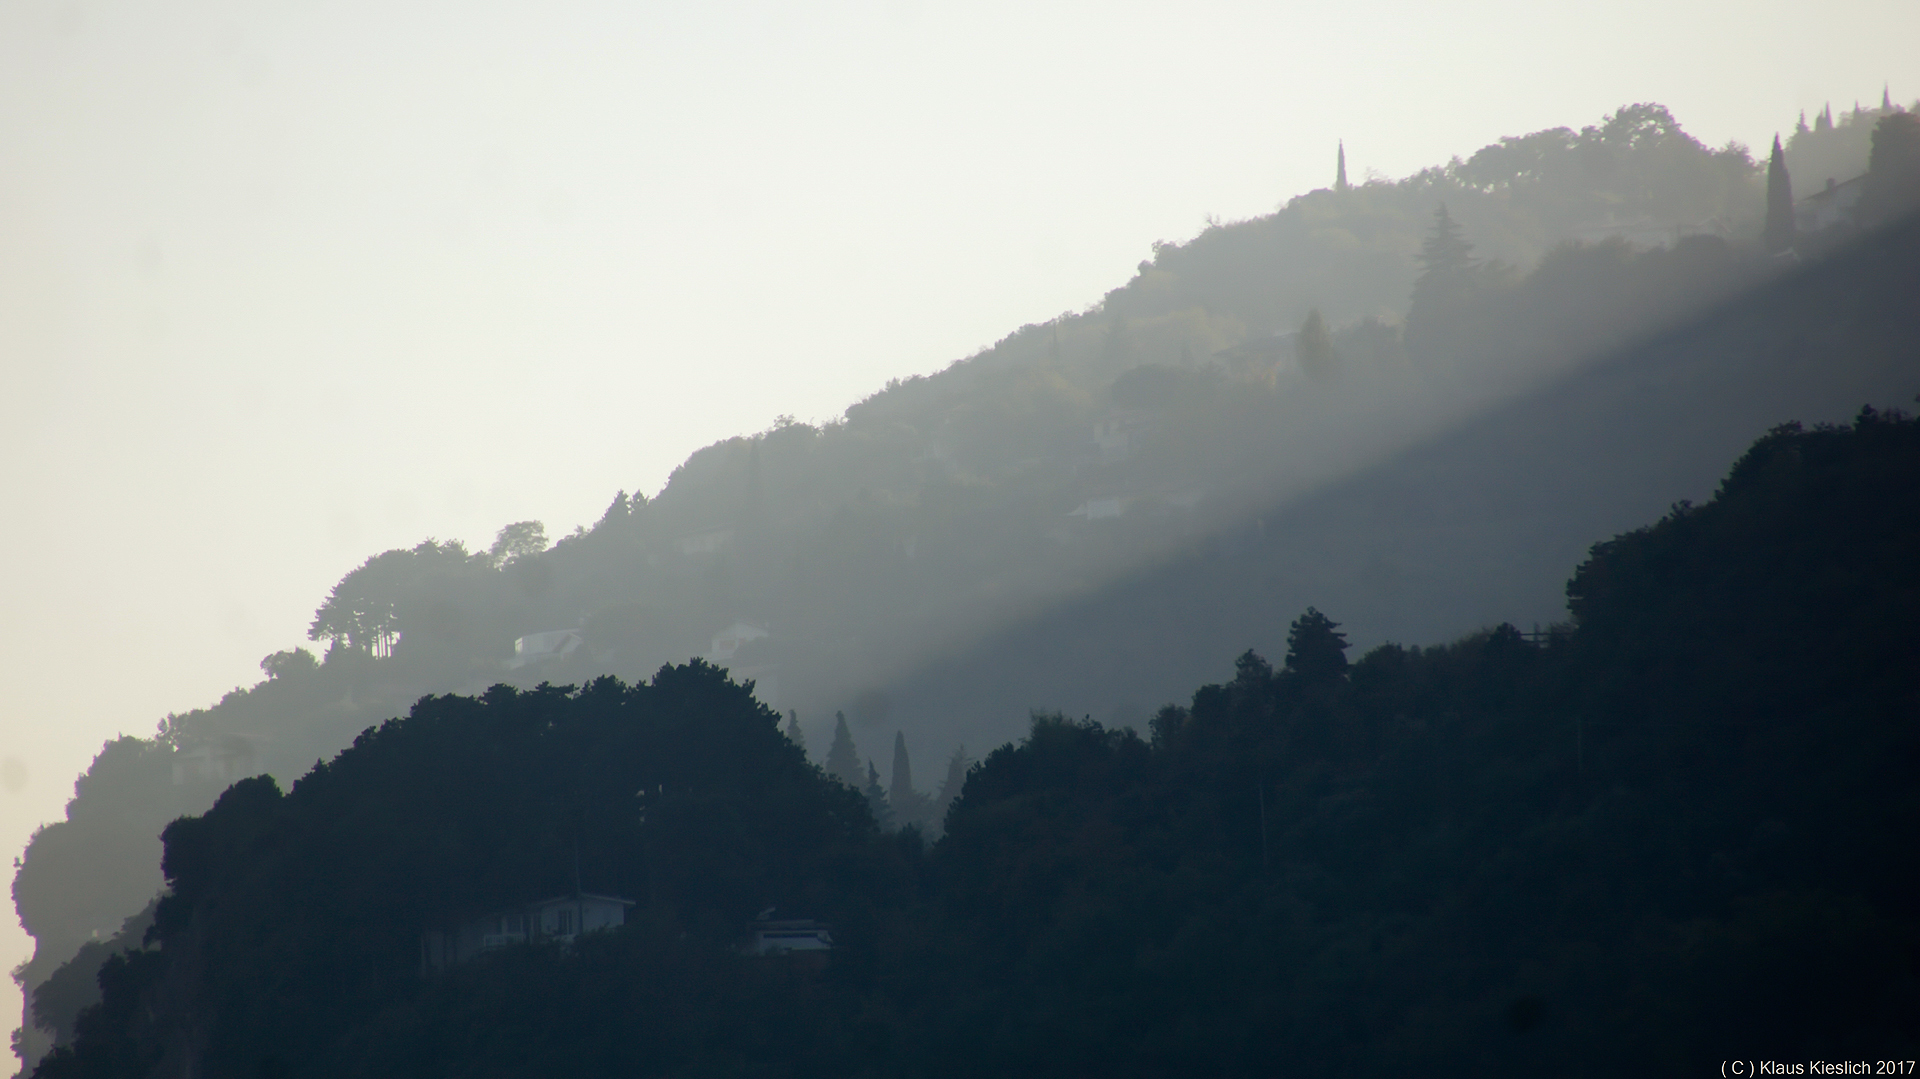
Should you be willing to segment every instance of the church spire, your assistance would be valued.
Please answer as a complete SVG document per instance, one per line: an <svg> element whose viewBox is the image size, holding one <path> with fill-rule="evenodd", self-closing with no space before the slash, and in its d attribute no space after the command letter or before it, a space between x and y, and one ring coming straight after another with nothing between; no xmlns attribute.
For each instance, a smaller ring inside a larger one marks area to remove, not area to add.
<svg viewBox="0 0 1920 1079"><path fill-rule="evenodd" d="M1343 192L1349 190L1349 186L1344 149L1344 141L1340 140L1338 151L1336 179L1334 189Z"/></svg>

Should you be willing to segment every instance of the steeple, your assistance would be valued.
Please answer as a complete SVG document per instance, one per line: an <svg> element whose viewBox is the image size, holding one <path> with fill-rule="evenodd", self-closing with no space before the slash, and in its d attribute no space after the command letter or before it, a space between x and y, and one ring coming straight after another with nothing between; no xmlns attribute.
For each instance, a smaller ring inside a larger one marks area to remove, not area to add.
<svg viewBox="0 0 1920 1079"><path fill-rule="evenodd" d="M1349 190L1349 186L1344 149L1344 141L1341 139L1338 150L1336 179L1334 187L1336 191L1344 192Z"/></svg>

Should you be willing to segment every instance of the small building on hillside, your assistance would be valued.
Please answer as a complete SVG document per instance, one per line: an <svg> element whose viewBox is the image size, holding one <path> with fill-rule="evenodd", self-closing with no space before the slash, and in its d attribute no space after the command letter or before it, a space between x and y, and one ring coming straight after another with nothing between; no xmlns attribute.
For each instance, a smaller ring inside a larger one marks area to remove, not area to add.
<svg viewBox="0 0 1920 1079"><path fill-rule="evenodd" d="M577 893L495 911L421 933L421 970L426 973L465 963L485 952L515 944L546 941L568 944L581 934L623 926L627 908L635 905L635 901L615 896Z"/></svg>
<svg viewBox="0 0 1920 1079"><path fill-rule="evenodd" d="M171 760L171 779L174 786L201 783L210 783L223 787L241 778L255 774L258 770L258 754L253 736L229 734L189 748L176 748Z"/></svg>
<svg viewBox="0 0 1920 1079"><path fill-rule="evenodd" d="M578 629L563 629L530 634L516 639L513 643L513 655L506 665L510 670L562 658L573 653L585 642L582 635Z"/></svg>
<svg viewBox="0 0 1920 1079"><path fill-rule="evenodd" d="M1840 183L1829 177L1824 189L1797 200L1794 210L1795 228L1801 233L1818 233L1831 228L1852 226L1857 207L1865 190L1866 176L1862 176Z"/></svg>
<svg viewBox="0 0 1920 1079"><path fill-rule="evenodd" d="M823 923L809 919L778 920L763 918L754 922L741 949L745 954L760 956L785 955L795 953L823 953L831 950L833 946L830 927Z"/></svg>

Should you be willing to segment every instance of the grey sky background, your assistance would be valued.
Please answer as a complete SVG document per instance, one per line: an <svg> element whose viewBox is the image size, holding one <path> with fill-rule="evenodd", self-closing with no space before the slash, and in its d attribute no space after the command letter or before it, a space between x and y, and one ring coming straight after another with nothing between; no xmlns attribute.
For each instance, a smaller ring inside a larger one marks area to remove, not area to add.
<svg viewBox="0 0 1920 1079"><path fill-rule="evenodd" d="M826 420L891 378L940 369L1021 325L1094 303L1161 239L1186 240L1208 219L1250 218L1331 180L1336 140L1345 138L1352 172L1400 176L1510 134L1589 123L1631 101L1662 101L1703 142L1765 144L1804 110L1920 94L1920 6L1904 0L1442 4L859 2L548 3L178 0L147 2L0 1L0 551L0 672L0 840L16 852L62 805L99 744L257 680L260 657L298 643L328 587L370 554L431 536L483 547L504 522L538 517L555 537L598 517L617 489L654 491L693 448L769 426L780 413ZM8 921L0 960L24 959L29 939Z"/></svg>

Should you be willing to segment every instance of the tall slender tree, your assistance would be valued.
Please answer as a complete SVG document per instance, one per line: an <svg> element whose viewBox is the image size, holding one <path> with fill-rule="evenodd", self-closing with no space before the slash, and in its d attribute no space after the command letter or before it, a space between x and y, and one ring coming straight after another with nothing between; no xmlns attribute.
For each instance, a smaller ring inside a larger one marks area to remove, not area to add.
<svg viewBox="0 0 1920 1079"><path fill-rule="evenodd" d="M1776 133L1772 146L1768 168L1766 216L1762 243L1770 253L1781 253L1793 245L1795 233L1791 184L1780 139Z"/></svg>
<svg viewBox="0 0 1920 1079"><path fill-rule="evenodd" d="M788 722L784 732L789 741L800 748L804 754L806 748L806 743L804 733L797 722L797 710L790 709L788 715Z"/></svg>
<svg viewBox="0 0 1920 1079"><path fill-rule="evenodd" d="M1337 191L1344 192L1349 190L1349 185L1344 148L1344 143L1341 139L1338 150L1335 189Z"/></svg>
<svg viewBox="0 0 1920 1079"><path fill-rule="evenodd" d="M858 754L843 712L836 712L836 726L831 746L826 757L825 768L828 773L856 790L863 789L864 783Z"/></svg>
<svg viewBox="0 0 1920 1079"><path fill-rule="evenodd" d="M889 791L889 800L896 805L902 805L912 800L915 794L913 785L910 760L903 732L896 732L896 738L893 750L893 760Z"/></svg>

